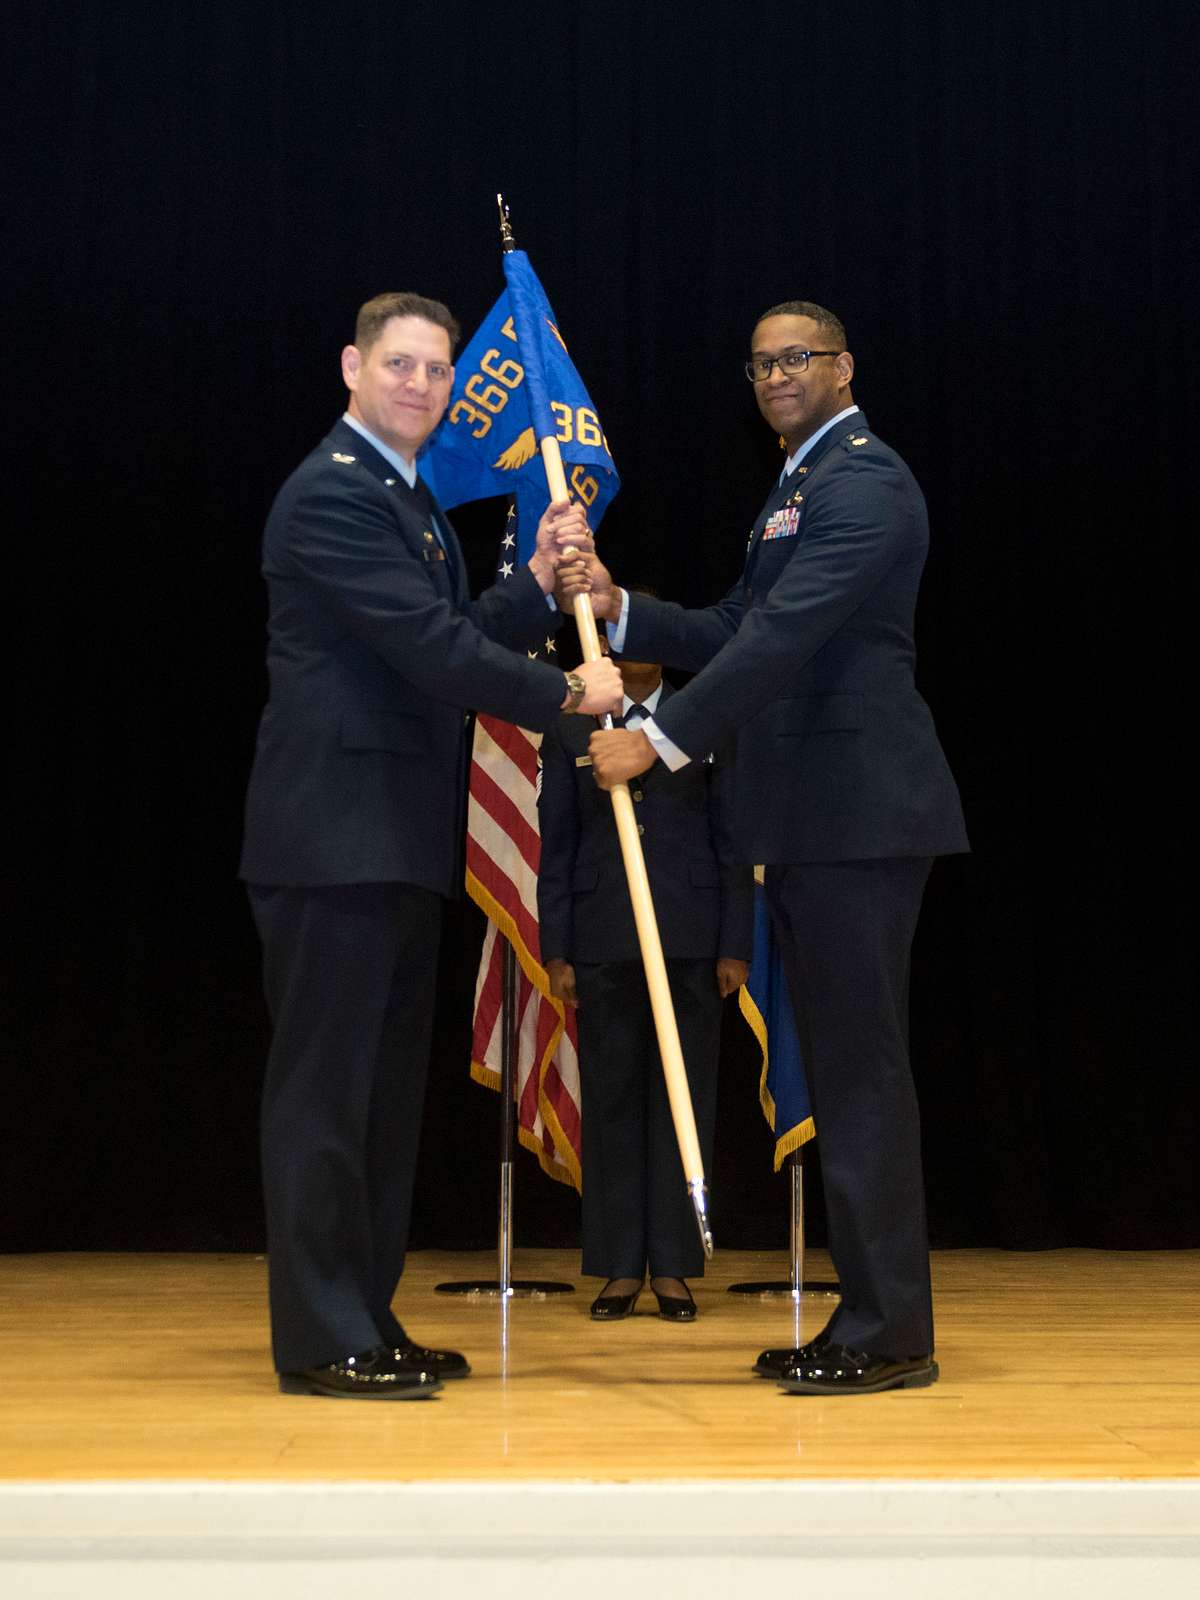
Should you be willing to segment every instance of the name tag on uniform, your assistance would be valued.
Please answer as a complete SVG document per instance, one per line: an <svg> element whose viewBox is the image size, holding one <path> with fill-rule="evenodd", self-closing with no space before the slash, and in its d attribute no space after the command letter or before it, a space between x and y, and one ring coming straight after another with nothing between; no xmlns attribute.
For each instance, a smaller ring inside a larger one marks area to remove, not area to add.
<svg viewBox="0 0 1200 1600"><path fill-rule="evenodd" d="M800 509L797 505L789 505L773 513L766 522L763 533L763 542L795 536L799 529Z"/></svg>
<svg viewBox="0 0 1200 1600"><path fill-rule="evenodd" d="M574 763L578 767L587 767L593 764L591 756L577 756Z"/></svg>

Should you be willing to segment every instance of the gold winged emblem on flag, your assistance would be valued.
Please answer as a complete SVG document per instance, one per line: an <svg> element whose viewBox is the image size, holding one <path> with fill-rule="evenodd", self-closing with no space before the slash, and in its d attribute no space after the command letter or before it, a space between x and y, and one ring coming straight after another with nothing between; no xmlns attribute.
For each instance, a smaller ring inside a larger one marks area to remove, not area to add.
<svg viewBox="0 0 1200 1600"><path fill-rule="evenodd" d="M513 442L492 465L497 469L511 471L519 470L534 457L537 448L533 426L529 426L519 434Z"/></svg>

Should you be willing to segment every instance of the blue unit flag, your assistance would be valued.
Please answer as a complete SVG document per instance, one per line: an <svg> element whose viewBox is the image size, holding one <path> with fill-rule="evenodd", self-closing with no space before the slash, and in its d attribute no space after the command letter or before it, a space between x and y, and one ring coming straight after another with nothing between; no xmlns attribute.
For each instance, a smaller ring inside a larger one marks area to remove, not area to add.
<svg viewBox="0 0 1200 1600"><path fill-rule="evenodd" d="M550 498L538 442L549 435L558 438L567 480L574 497L583 504L593 531L619 487L619 480L598 416L559 332L554 313L525 251L510 251L502 257L508 285L458 359L454 385L445 416L418 461L420 473L441 504L449 508L471 500L515 493L518 513L518 560L529 559L537 524Z"/></svg>
<svg viewBox="0 0 1200 1600"><path fill-rule="evenodd" d="M754 954L749 978L739 993L740 1009L759 1042L762 1053L760 1101L764 1114L775 1135L774 1169L778 1171L786 1157L816 1134L798 1034L781 958L775 942L764 887L757 881L755 891Z"/></svg>

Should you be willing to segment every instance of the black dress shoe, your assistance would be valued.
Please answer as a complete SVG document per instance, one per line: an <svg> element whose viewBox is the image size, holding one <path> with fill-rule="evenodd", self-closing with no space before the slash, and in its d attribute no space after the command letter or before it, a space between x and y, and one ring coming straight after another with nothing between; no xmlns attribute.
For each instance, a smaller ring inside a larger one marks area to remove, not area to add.
<svg viewBox="0 0 1200 1600"><path fill-rule="evenodd" d="M644 1285L640 1283L632 1293L607 1295L602 1292L592 1303L590 1313L592 1320L620 1320L631 1315Z"/></svg>
<svg viewBox="0 0 1200 1600"><path fill-rule="evenodd" d="M380 1400L403 1400L428 1398L442 1389L441 1380L430 1370L401 1362L393 1350L385 1346L378 1346L358 1355L317 1367L279 1374L279 1386L282 1393Z"/></svg>
<svg viewBox="0 0 1200 1600"><path fill-rule="evenodd" d="M786 1369L803 1365L826 1344L825 1335L820 1335L798 1348L767 1349L761 1352L753 1366L753 1371L764 1378L781 1380Z"/></svg>
<svg viewBox="0 0 1200 1600"><path fill-rule="evenodd" d="M831 1343L818 1349L810 1348L800 1361L785 1367L779 1380L787 1392L826 1394L854 1393L867 1394L893 1389L926 1387L936 1382L939 1375L938 1365L931 1355L901 1358L852 1350L844 1346Z"/></svg>
<svg viewBox="0 0 1200 1600"><path fill-rule="evenodd" d="M693 1321L697 1315L697 1308L689 1288L684 1283L685 1297L667 1296L654 1289L652 1283L652 1290L658 1303L659 1315L662 1319L680 1322Z"/></svg>
<svg viewBox="0 0 1200 1600"><path fill-rule="evenodd" d="M452 1350L433 1349L421 1346L407 1336L403 1328L397 1323L401 1337L390 1344L398 1365L410 1370L422 1370L433 1373L439 1380L465 1378L472 1371L464 1355Z"/></svg>

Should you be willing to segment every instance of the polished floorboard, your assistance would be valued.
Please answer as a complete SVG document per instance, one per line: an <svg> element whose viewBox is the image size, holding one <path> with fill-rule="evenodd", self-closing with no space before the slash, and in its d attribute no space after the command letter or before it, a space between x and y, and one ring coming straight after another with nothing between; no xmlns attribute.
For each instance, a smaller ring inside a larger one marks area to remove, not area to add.
<svg viewBox="0 0 1200 1600"><path fill-rule="evenodd" d="M592 1324L586 1310L599 1285L579 1277L577 1257L564 1251L521 1251L514 1262L516 1277L570 1280L577 1292L541 1300L465 1301L435 1292L441 1280L495 1276L495 1256L425 1252L412 1256L396 1308L412 1335L465 1350L475 1373L428 1402L375 1405L279 1395L270 1369L265 1326L265 1263L251 1255L63 1254L0 1257L0 1359L5 1381L0 1420L0 1478L11 1481L150 1480L455 1482L523 1479L607 1483L713 1480L1192 1479L1200 1473L1200 1252L1107 1253L1075 1250L1030 1255L971 1249L933 1257L942 1381L931 1389L866 1397L795 1397L749 1373L760 1348L795 1343L794 1307L726 1293L730 1281L783 1276L782 1254L720 1251L697 1290L699 1320L681 1327L656 1318L648 1291L632 1319L613 1325ZM805 1296L803 1337L819 1331L833 1302ZM830 1276L828 1260L813 1252L806 1265L813 1278Z"/></svg>

